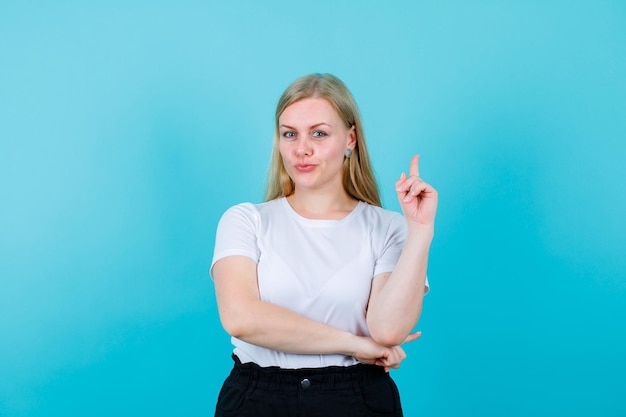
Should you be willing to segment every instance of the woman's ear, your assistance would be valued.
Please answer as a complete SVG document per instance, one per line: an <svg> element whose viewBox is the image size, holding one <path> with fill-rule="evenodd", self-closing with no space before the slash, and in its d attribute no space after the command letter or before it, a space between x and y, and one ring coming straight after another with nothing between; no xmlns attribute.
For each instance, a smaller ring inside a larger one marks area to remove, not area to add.
<svg viewBox="0 0 626 417"><path fill-rule="evenodd" d="M347 148L352 149L356 148L356 143L357 139L356 136L356 130L355 125L352 125L348 133L349 137L348 139Z"/></svg>

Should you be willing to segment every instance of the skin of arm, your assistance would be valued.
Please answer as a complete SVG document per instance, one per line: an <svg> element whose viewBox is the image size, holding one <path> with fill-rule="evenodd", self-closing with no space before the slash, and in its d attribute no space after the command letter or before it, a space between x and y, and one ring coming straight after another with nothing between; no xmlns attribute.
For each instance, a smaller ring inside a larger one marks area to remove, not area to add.
<svg viewBox="0 0 626 417"><path fill-rule="evenodd" d="M373 339L384 345L393 346L405 340L418 321L421 314L425 289L426 269L430 244L433 233L432 227L431 229L409 231L402 253L393 272L377 275L373 281L367 313L367 320L368 328Z"/></svg>
<svg viewBox="0 0 626 417"><path fill-rule="evenodd" d="M438 201L438 192L419 177L419 154L412 159L408 178L403 172L396 184L398 197L407 225L407 237L400 257L393 272L378 275L374 278L366 317L369 331L374 340L384 345L394 346L406 339L417 322L421 314L425 289L425 283L430 245L434 235L434 223Z"/></svg>
<svg viewBox="0 0 626 417"><path fill-rule="evenodd" d="M406 355L400 346L387 347L376 342L371 338L358 336L315 321L282 307L261 300L258 290L256 271L256 264L252 259L241 256L229 256L216 262L213 268L213 275L220 318L224 329L232 336L252 344L283 352L303 354L341 354L355 357L363 363L374 364L390 368L397 368ZM413 340L418 337L409 337L406 341Z"/></svg>

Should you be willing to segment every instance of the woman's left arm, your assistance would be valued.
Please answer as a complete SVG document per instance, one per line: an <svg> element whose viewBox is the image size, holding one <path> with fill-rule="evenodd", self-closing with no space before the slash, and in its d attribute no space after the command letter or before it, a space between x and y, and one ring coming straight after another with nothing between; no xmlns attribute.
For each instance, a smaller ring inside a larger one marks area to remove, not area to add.
<svg viewBox="0 0 626 417"><path fill-rule="evenodd" d="M419 177L419 155L415 155L411 161L409 176L403 173L396 184L398 197L407 225L407 236L402 252L393 272L377 275L373 280L367 314L367 324L372 338L379 343L389 346L399 345L405 340L418 321L421 313L424 294L429 251L434 232L434 223L438 200L437 191Z"/></svg>

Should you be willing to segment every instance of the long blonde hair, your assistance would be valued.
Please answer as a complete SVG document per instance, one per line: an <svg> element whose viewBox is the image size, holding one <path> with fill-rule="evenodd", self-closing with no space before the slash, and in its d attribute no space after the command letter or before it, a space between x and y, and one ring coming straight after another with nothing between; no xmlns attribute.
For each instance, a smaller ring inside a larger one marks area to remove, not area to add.
<svg viewBox="0 0 626 417"><path fill-rule="evenodd" d="M308 98L322 98L328 101L345 123L347 128L354 126L356 137L356 145L350 158L344 158L342 180L345 191L354 198L376 206L381 206L380 197L378 187L371 165L367 150L363 128L357 105L351 93L342 81L334 75L328 74L310 74L296 80L284 91L278 102L275 114L275 135L269 171L265 201L288 196L294 192L295 185L285 170L279 148L279 118L286 108L297 101Z"/></svg>

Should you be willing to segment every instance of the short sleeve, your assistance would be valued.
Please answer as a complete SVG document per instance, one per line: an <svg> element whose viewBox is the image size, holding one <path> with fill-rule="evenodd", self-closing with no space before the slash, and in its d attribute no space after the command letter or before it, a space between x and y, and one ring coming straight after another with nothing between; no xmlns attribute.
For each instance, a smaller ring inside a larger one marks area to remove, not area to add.
<svg viewBox="0 0 626 417"><path fill-rule="evenodd" d="M381 237L383 244L376 260L374 271L374 276L378 275L385 272L389 272L393 271L402 251L407 234L406 225L402 216L398 214L393 213L388 224Z"/></svg>
<svg viewBox="0 0 626 417"><path fill-rule="evenodd" d="M387 272L392 272L397 263L405 243L407 232L404 217L399 214L395 214L389 223L389 226L384 236L384 244L380 255L376 262L374 272L374 276ZM430 287L427 275L425 281L425 294L429 292Z"/></svg>
<svg viewBox="0 0 626 417"><path fill-rule="evenodd" d="M217 261L228 256L246 256L258 262L260 256L260 252L257 241L259 221L259 213L253 204L247 203L242 203L228 209L222 216L218 224L216 234L214 252L210 272Z"/></svg>

